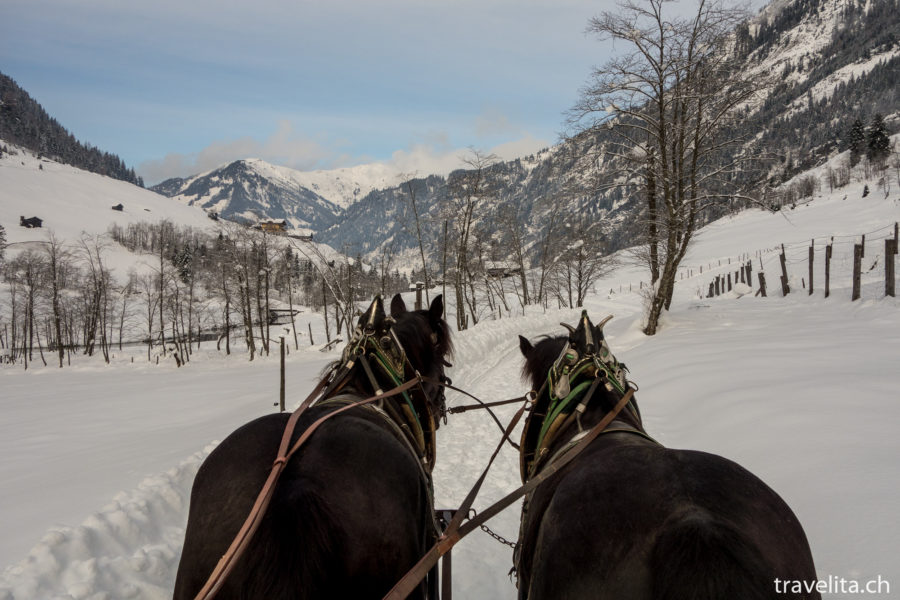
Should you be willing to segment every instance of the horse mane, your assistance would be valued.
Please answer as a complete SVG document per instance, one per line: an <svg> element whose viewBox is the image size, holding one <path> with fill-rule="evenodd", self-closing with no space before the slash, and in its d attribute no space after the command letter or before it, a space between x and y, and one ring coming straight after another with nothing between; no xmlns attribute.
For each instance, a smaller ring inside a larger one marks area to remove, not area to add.
<svg viewBox="0 0 900 600"><path fill-rule="evenodd" d="M425 374L432 375L439 371L443 357L452 356L453 349L448 324L442 319L432 321L427 310L417 310L404 313L398 317L392 328L403 345L410 362L414 368ZM437 341L433 344L431 334L437 334ZM409 372L408 376L415 375Z"/></svg>
<svg viewBox="0 0 900 600"><path fill-rule="evenodd" d="M567 341L567 336L552 336L546 335L540 337L538 342L533 345L533 350L526 356L521 375L523 379L529 379L534 390L539 390L547 376L550 369Z"/></svg>

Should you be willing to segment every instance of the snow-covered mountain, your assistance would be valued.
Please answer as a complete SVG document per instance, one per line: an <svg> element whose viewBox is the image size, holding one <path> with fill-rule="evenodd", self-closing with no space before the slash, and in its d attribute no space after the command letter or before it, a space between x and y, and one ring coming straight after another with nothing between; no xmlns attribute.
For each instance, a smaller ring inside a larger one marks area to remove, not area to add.
<svg viewBox="0 0 900 600"><path fill-rule="evenodd" d="M177 178L167 180L153 187L154 191L191 205L197 206L231 220L257 221L263 219L284 219L295 229L321 231L335 223L344 210L374 189L396 185L396 175L386 166L378 163L340 169L305 172L270 164L260 159L244 159L186 179Z"/></svg>
<svg viewBox="0 0 900 600"><path fill-rule="evenodd" d="M769 186L775 187L845 149L848 130L855 118L868 125L875 114L883 114L892 134L900 127L897 99L900 81L900 0L871 0L861 3L838 0L778 0L736 30L734 50L749 70L777 75L775 85L740 118L737 135L749 140L737 152L750 150L777 157L766 165ZM393 174L387 174L376 165L339 171L300 173L254 161L240 161L214 172L186 180L170 180L154 188L159 192L221 212L226 216L286 219L296 226L315 229L318 239L354 254L371 255L389 242L396 250L414 247L415 241L402 216L408 196ZM577 216L602 234L611 251L632 244L636 218L644 208L639 186L608 187L616 165L595 160L587 169L583 157L601 156L612 134L604 131L577 136L534 156L503 162L492 169L504 192L480 218L485 230L490 231L496 260L506 259L501 215L513 207L525 221L526 243L533 243L549 221L547 199L555 199L562 214ZM416 180L418 210L431 224L444 222L439 210L448 193L446 178L435 175ZM425 230L428 246L439 248L440 225ZM704 215L704 219L715 219L727 212L722 210Z"/></svg>

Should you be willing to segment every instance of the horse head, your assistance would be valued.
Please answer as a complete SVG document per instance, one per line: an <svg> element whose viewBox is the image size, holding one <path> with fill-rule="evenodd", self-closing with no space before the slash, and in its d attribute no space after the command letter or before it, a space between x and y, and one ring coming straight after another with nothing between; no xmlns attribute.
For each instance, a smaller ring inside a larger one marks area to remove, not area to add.
<svg viewBox="0 0 900 600"><path fill-rule="evenodd" d="M607 412L612 409L628 388L625 366L617 360L610 350L602 328L612 317L605 318L598 325L594 325L584 310L576 327L562 323L569 335L547 337L533 344L525 337L519 336L520 349L525 359L523 377L530 378L536 397L522 434L521 462L523 481L528 474L533 461L539 457L540 450L553 444L554 435L577 424L581 427L581 414L585 415L586 423L597 421ZM631 399L632 410L621 413L621 418L640 429L640 417L636 403ZM588 388L598 377L602 383L590 397L585 396Z"/></svg>
<svg viewBox="0 0 900 600"><path fill-rule="evenodd" d="M452 345L450 337L450 329L443 317L444 308L442 295L438 295L431 303L428 309L409 311L401 295L396 293L391 302L389 318L392 322L392 330L404 349L407 360L405 376L409 378L415 377L416 372L429 379L445 380L444 367L451 365L446 359L452 355ZM436 415L443 414L444 408L443 388L437 388L432 384L425 385L430 411Z"/></svg>

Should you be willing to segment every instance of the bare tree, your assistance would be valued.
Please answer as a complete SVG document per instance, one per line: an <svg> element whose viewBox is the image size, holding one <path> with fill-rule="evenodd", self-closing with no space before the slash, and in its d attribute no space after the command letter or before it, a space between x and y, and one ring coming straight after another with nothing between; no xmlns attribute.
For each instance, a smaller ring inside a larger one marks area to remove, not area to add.
<svg viewBox="0 0 900 600"><path fill-rule="evenodd" d="M476 299L473 282L475 275L472 270L471 252L474 239L473 231L479 217L483 205L496 194L497 185L489 169L499 160L495 155L484 153L471 148L469 154L463 158L464 168L451 174L447 183L449 194L450 210L448 216L452 216L455 261L454 284L456 300L456 321L458 330L468 329L470 315L473 326L477 323L478 317ZM468 317L466 311L467 307L469 311Z"/></svg>
<svg viewBox="0 0 900 600"><path fill-rule="evenodd" d="M59 363L59 367L62 368L65 355L62 332L62 318L60 302L60 293L63 282L64 273L67 269L71 256L57 236L51 231L48 236L48 242L44 245L46 256L46 276L49 286L49 290Z"/></svg>
<svg viewBox="0 0 900 600"><path fill-rule="evenodd" d="M651 276L659 279L652 288L644 333L654 335L663 309L670 305L677 271L698 226L698 215L715 201L739 198L752 200L747 191L736 186L734 175L760 157L728 152L742 139L730 134L729 126L765 86L761 77L743 72L731 47L730 34L746 14L726 7L718 0L700 0L695 13L689 18L669 18L664 12L665 0L624 1L615 12L605 12L590 21L588 31L602 38L624 42L631 49L596 70L570 115L570 125L590 130L611 129L617 136L605 149L620 171L614 185L634 186L645 191L648 208L645 228Z"/></svg>
<svg viewBox="0 0 900 600"><path fill-rule="evenodd" d="M353 307L352 298L348 295L349 289L345 291L344 286L345 277L349 276L349 272L342 273L342 265L338 265L334 259L328 259L316 243L305 241L298 243L292 241L294 248L309 261L309 263L322 279L322 292L326 325L326 334L328 338L327 298L326 291L334 299L336 315L341 316L341 320L336 327L337 333L340 334L341 323L346 321L347 333L349 339ZM349 269L349 262L345 255L346 265Z"/></svg>
<svg viewBox="0 0 900 600"><path fill-rule="evenodd" d="M135 277L138 293L142 295L144 304L145 314L147 329L147 357L149 362L151 360L154 336L153 328L156 321L156 312L159 305L160 305L158 292L159 290L156 278L152 273L144 273Z"/></svg>
<svg viewBox="0 0 900 600"><path fill-rule="evenodd" d="M569 242L560 254L558 263L564 265L569 307L582 307L588 291L599 278L609 273L614 265L612 261L605 253L605 245L599 225L587 219L579 219L568 225L566 238Z"/></svg>
<svg viewBox="0 0 900 600"><path fill-rule="evenodd" d="M425 283L426 305L430 305L430 299L428 290L431 284L426 257L422 229L419 212L416 200L416 193L414 184L415 174L401 174L400 177L403 182L402 186L408 196L408 206L414 215L415 234L419 249Z"/></svg>
<svg viewBox="0 0 900 600"><path fill-rule="evenodd" d="M539 237L534 247L534 257L537 267L532 273L532 290L536 296L535 303L547 307L547 296L548 280L553 270L555 260L558 255L560 240L558 234L562 221L562 204L567 192L562 192L556 195L549 195L536 204L535 209L540 212L540 219L543 224Z"/></svg>
<svg viewBox="0 0 900 600"><path fill-rule="evenodd" d="M112 285L112 275L104 263L103 255L108 246L101 235L91 235L83 234L79 241L81 263L86 267L88 278L85 282L83 291L87 318L86 324L85 347L84 354L93 355L95 344L99 343L105 361L109 363L109 350L110 340L107 332L110 321L110 300L109 296Z"/></svg>
<svg viewBox="0 0 900 600"><path fill-rule="evenodd" d="M528 215L524 203L513 201L501 203L499 210L498 218L500 226L504 229L514 263L518 269L521 287L521 302L523 306L530 304L530 300L527 277L527 269L528 265L526 259L527 250L525 244L526 229Z"/></svg>

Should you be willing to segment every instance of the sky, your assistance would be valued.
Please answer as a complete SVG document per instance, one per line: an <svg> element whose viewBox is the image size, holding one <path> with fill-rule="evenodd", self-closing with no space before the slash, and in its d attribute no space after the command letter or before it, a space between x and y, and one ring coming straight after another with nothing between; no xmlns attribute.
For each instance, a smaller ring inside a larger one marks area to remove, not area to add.
<svg viewBox="0 0 900 600"><path fill-rule="evenodd" d="M404 171L441 172L460 166L458 155L469 146L507 159L526 155L556 143L564 127L565 111L573 105L592 68L605 61L611 47L585 34L588 19L613 6L613 0L384 0L376 3L359 0L262 0L240 3L208 0L137 2L114 0L2 0L0 27L0 67L78 139L124 158L151 185L169 177L193 175L240 158L254 157L302 170L327 169L379 161L401 165Z"/></svg>

